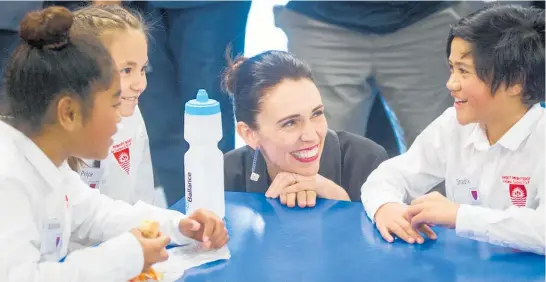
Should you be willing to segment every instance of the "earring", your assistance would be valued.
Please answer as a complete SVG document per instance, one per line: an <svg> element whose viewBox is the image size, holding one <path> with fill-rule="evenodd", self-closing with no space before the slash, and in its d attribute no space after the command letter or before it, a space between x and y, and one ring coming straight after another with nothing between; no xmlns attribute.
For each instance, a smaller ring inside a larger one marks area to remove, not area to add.
<svg viewBox="0 0 546 282"><path fill-rule="evenodd" d="M253 159L252 168L250 179L251 180L255 182L257 182L260 176L259 174L255 172L257 159L259 152L259 148L257 148L254 153Z"/></svg>

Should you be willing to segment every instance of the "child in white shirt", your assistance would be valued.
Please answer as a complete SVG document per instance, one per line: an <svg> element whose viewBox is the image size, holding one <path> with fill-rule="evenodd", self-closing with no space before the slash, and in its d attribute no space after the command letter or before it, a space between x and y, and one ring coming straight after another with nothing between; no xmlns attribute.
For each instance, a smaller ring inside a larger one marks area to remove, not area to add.
<svg viewBox="0 0 546 282"><path fill-rule="evenodd" d="M195 239L203 242L205 247L218 248L224 246L228 239L227 232L221 219L206 211L199 211L187 216L176 211L160 209L141 202L133 206L121 201L116 201L89 188L82 182L79 175L68 167L66 160L70 156L87 159L103 159L108 155L119 120L120 94L120 80L117 68L108 52L96 37L70 30L74 20L72 13L64 7L50 7L44 10L30 13L21 22L20 35L23 40L11 57L5 72L5 82L10 117L0 122L0 220L0 281L14 282L27 281L127 281L157 262L168 259L165 247L170 241L179 244ZM157 220L162 228L158 238L146 238L135 228L144 220ZM103 243L96 247L78 250L68 255L62 264L57 261L66 255L69 242L84 242Z"/></svg>
<svg viewBox="0 0 546 282"><path fill-rule="evenodd" d="M79 162L72 160L73 168L80 173L81 178L92 188L116 200L122 200L131 204L141 201L162 206L162 199L155 199L154 180L148 137L144 121L137 104L140 96L147 86L146 73L148 68L147 43L147 28L139 14L130 12L118 5L90 5L75 12L72 31L91 34L95 36L103 43L110 53L118 70L121 81L121 103L119 109L121 119L107 158L103 160L84 160Z"/></svg>
<svg viewBox="0 0 546 282"><path fill-rule="evenodd" d="M496 6L478 11L460 20L451 30L447 47L447 54L451 71L447 86L455 100L454 107L449 109L424 130L407 152L383 163L370 176L362 188L361 198L367 214L375 223L385 240L393 242L393 234L410 243L422 243L424 239L420 232L435 240L437 236L428 226L439 225L456 229L457 234L465 237L543 254L545 249L544 186L545 111L537 102L544 100L544 10L511 6ZM425 194L432 188L445 179L446 197L436 192Z"/></svg>

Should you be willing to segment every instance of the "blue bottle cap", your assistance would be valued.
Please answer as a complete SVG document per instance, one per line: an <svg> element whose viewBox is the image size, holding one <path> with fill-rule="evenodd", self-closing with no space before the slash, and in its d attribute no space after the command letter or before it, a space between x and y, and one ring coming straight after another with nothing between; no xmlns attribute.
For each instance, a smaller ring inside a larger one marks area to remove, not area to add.
<svg viewBox="0 0 546 282"><path fill-rule="evenodd" d="M220 105L218 101L209 98L207 93L205 89L200 89L197 94L195 99L188 101L185 105L185 113L189 115L212 115L220 113Z"/></svg>

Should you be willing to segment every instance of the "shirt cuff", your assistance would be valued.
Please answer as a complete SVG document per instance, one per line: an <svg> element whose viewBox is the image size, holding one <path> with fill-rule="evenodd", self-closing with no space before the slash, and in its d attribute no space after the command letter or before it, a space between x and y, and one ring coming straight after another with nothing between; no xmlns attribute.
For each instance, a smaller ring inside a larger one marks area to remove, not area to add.
<svg viewBox="0 0 546 282"><path fill-rule="evenodd" d="M458 210L456 220L456 234L460 236L474 239L478 239L482 238L486 234L487 228L487 224L482 220L484 212L482 207L463 204L461 204Z"/></svg>
<svg viewBox="0 0 546 282"><path fill-rule="evenodd" d="M111 245L112 250L119 250L117 251L113 252L119 254L114 256L116 259L111 260L110 263L119 264L118 267L114 267L113 269L122 269L126 271L124 277L128 277L131 279L137 276L142 272L144 265L144 255L142 247L139 241L133 234L126 232L112 239L107 241L101 245L107 246Z"/></svg>
<svg viewBox="0 0 546 282"><path fill-rule="evenodd" d="M184 235L180 232L179 225L180 221L186 217L184 214L180 213L179 214L172 217L171 222L172 227L171 238L173 244L179 245L183 245L189 243L193 241L194 240Z"/></svg>
<svg viewBox="0 0 546 282"><path fill-rule="evenodd" d="M406 205L403 201L395 199L391 197L382 197L367 201L364 205L366 211L368 216L373 223L375 223L374 219L377 211L378 210L384 205L388 203L398 203L404 205Z"/></svg>

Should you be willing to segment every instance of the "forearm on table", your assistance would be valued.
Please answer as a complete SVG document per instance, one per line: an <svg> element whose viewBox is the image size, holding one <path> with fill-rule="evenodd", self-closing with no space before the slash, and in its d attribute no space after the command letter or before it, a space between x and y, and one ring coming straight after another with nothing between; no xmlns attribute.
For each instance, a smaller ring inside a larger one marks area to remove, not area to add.
<svg viewBox="0 0 546 282"><path fill-rule="evenodd" d="M384 184L374 183L367 183L362 187L361 194L361 199L366 212L370 220L374 221L375 215L377 211L384 205L388 203L396 203L405 204L406 196L406 191L403 189L399 189L394 186Z"/></svg>
<svg viewBox="0 0 546 282"><path fill-rule="evenodd" d="M324 192L324 198L335 200L346 201L351 201L351 200L346 190L329 179Z"/></svg>
<svg viewBox="0 0 546 282"><path fill-rule="evenodd" d="M171 237L172 243L177 244L184 244L193 240L189 238L180 233L180 229L179 227L180 221L187 216L182 213L174 210L170 210L157 207L141 202L140 202L135 205L135 207L140 209L147 210L151 217L152 217L160 223L160 228L161 232Z"/></svg>
<svg viewBox="0 0 546 282"><path fill-rule="evenodd" d="M80 205L75 205L73 208L75 214L83 216L76 216L85 220L76 223L75 229L73 234L82 239L89 239L103 242L133 228L137 228L143 220L153 220L158 221L162 232L172 238L173 242L179 244L185 242L186 238L180 234L178 223L186 216L178 211L162 209L145 203L140 201L133 206L121 201L115 201L103 195L96 193L88 193L85 190L86 195L86 199L82 201Z"/></svg>
<svg viewBox="0 0 546 282"><path fill-rule="evenodd" d="M545 227L544 210L536 210L529 208L522 208L512 207L506 210L496 210L477 206L465 205L461 205L457 213L456 226L456 231L458 235L464 237L493 244L515 248L521 250L544 254L545 250L545 236L544 229Z"/></svg>

